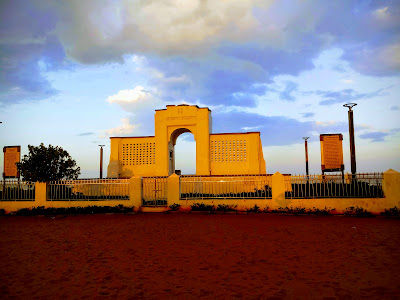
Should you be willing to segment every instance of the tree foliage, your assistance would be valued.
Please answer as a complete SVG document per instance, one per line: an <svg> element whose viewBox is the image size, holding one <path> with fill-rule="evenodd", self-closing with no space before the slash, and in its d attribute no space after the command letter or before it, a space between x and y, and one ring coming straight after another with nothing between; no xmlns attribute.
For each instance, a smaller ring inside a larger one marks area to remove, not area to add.
<svg viewBox="0 0 400 300"><path fill-rule="evenodd" d="M17 163L17 167L23 179L27 181L33 181L46 182L65 179L77 179L80 174L80 167L77 166L75 160L72 159L68 152L57 146L55 148L50 144L48 148L42 143L37 147L29 145L28 144L29 154L24 156L20 163Z"/></svg>

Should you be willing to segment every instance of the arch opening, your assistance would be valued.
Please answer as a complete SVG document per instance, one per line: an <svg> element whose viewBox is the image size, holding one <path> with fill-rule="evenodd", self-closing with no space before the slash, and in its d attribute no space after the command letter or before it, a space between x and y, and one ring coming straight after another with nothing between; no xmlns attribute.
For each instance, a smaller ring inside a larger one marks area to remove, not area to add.
<svg viewBox="0 0 400 300"><path fill-rule="evenodd" d="M171 135L168 147L169 151L169 173L170 175L174 173L185 175L196 174L196 142L193 133L189 129L183 128L179 128L174 131Z"/></svg>

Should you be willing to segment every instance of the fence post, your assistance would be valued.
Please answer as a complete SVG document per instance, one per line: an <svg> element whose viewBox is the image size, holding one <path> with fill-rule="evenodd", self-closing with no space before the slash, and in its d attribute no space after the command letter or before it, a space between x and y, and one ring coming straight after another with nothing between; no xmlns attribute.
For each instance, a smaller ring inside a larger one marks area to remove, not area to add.
<svg viewBox="0 0 400 300"><path fill-rule="evenodd" d="M383 173L383 177L382 186L385 198L388 200L390 208L392 208L396 206L400 209L400 173L392 169L390 169Z"/></svg>
<svg viewBox="0 0 400 300"><path fill-rule="evenodd" d="M285 201L285 180L284 175L278 172L277 172L271 176L272 184L272 202L275 202L276 206L275 208L282 206Z"/></svg>
<svg viewBox="0 0 400 300"><path fill-rule="evenodd" d="M169 206L175 204L173 203L179 204L180 196L180 179L178 175L175 173L168 177L167 182L167 205Z"/></svg>
<svg viewBox="0 0 400 300"><path fill-rule="evenodd" d="M36 182L35 185L35 207L42 206L46 206L47 196L47 183L43 182Z"/></svg>
<svg viewBox="0 0 400 300"><path fill-rule="evenodd" d="M130 204L134 206L134 211L140 211L142 204L142 177L136 176L134 176L130 178L129 183L129 192Z"/></svg>

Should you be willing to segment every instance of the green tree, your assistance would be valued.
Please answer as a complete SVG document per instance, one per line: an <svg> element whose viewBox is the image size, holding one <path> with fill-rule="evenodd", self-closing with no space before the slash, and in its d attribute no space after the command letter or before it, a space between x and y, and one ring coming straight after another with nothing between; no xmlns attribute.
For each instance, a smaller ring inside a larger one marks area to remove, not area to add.
<svg viewBox="0 0 400 300"><path fill-rule="evenodd" d="M57 146L55 148L50 144L48 148L42 143L37 147L29 145L28 144L29 154L24 156L20 163L17 163L18 170L25 181L33 181L46 182L65 179L77 179L80 174L80 167L77 166L75 160L72 159L68 152Z"/></svg>

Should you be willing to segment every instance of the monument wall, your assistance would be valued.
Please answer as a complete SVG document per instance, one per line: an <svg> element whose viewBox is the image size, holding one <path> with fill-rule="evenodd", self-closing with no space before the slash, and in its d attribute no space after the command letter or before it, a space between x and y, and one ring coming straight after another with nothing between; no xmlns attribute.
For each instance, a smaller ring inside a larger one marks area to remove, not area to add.
<svg viewBox="0 0 400 300"><path fill-rule="evenodd" d="M133 176L169 176L175 172L175 153L174 149L177 139L182 133L191 132L196 142L196 175L223 175L246 174L265 174L266 170L261 141L259 132L211 134L212 122L211 111L207 108L201 108L197 106L181 105L168 105L166 109L156 110L155 117L155 136L141 137L111 137L111 151L107 177L112 178L129 178Z"/></svg>
<svg viewBox="0 0 400 300"><path fill-rule="evenodd" d="M249 132L247 133L234 133L212 134L210 136L210 145L211 175L224 175L247 174L265 174L265 162L263 157L261 141L259 132Z"/></svg>

